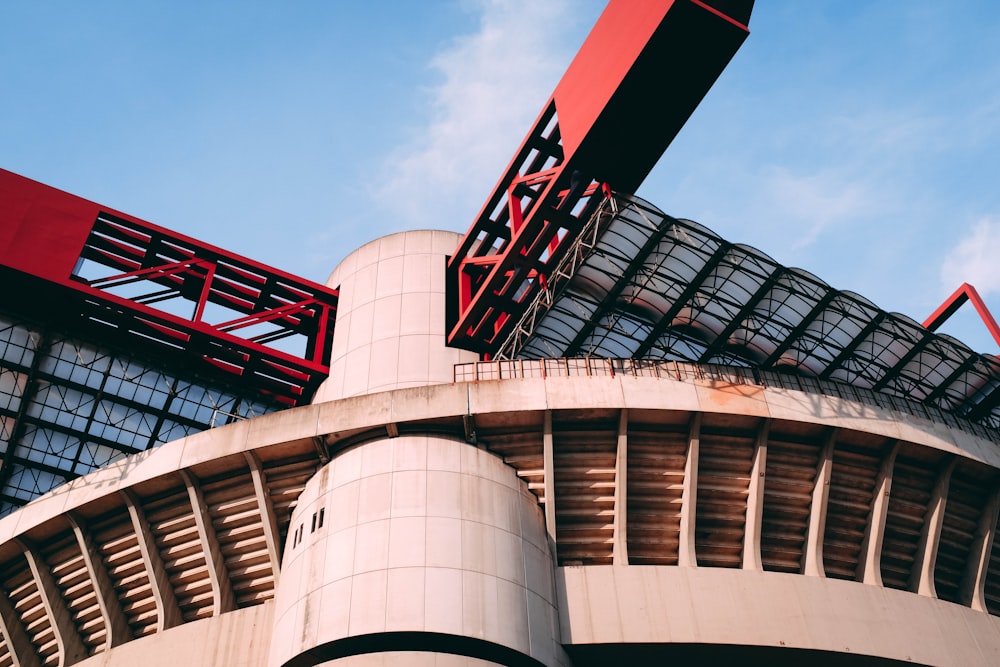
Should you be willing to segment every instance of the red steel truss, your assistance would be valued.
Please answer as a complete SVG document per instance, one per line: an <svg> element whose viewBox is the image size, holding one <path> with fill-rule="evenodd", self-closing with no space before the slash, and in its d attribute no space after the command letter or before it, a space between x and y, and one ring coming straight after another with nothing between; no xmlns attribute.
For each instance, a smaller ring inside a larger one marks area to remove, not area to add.
<svg viewBox="0 0 1000 667"><path fill-rule="evenodd" d="M997 344L1000 345L1000 327L987 307L975 288L970 283L963 283L922 325L930 331L935 331L959 309L966 301L971 301L978 314Z"/></svg>
<svg viewBox="0 0 1000 667"><path fill-rule="evenodd" d="M237 378L241 385L290 406L307 402L328 371L338 292L1 169L0 169L0 272L6 285L0 306L7 310L31 310L32 317L128 347L184 366L187 372Z"/></svg>
<svg viewBox="0 0 1000 667"><path fill-rule="evenodd" d="M571 246L600 201L599 191L634 192L746 38L753 0L612 0L581 48L476 219L448 263L448 344L488 354L495 352ZM667 104L656 101L657 91L668 91Z"/></svg>

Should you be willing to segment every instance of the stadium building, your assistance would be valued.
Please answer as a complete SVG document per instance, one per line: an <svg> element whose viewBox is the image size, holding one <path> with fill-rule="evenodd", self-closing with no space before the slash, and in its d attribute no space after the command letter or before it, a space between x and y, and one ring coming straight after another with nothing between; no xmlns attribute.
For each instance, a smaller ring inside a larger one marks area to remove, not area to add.
<svg viewBox="0 0 1000 667"><path fill-rule="evenodd" d="M1000 515L1000 362L934 330L966 297L997 327L968 285L924 325L881 308L630 195L746 38L752 2L735 0L612 1L467 233L409 230L356 248L322 286L8 172L0 175L0 666L246 665L251 666L720 664L819 665L1000 665L1000 550L994 539ZM668 110L640 104L653 82L677 93Z"/></svg>

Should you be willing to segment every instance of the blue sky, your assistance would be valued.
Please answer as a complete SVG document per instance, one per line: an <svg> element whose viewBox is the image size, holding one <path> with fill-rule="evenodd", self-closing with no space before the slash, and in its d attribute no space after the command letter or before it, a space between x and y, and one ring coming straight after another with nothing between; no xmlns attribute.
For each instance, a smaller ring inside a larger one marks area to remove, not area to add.
<svg viewBox="0 0 1000 667"><path fill-rule="evenodd" d="M466 229L604 5L602 0L508 0L229 2L75 2L0 2L0 166L320 282L346 253L381 234L416 228ZM638 193L672 215L695 219L731 241L751 244L784 264L805 268L835 287L857 291L880 306L922 320L964 280L975 284L993 311L1000 312L1000 4L990 0L936 1L757 0L749 39ZM998 350L967 305L947 329L981 351Z"/></svg>

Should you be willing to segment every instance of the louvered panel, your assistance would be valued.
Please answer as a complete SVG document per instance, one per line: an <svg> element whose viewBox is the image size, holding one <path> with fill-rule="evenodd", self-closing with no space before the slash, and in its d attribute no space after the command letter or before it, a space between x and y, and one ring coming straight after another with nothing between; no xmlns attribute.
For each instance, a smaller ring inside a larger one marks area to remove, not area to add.
<svg viewBox="0 0 1000 667"><path fill-rule="evenodd" d="M123 508L93 524L91 530L133 635L139 637L152 634L156 631L158 616L155 600L135 533L127 511Z"/></svg>
<svg viewBox="0 0 1000 667"><path fill-rule="evenodd" d="M628 460L627 479L627 547L629 563L633 565L653 564L660 565L676 565L678 558L681 506L688 441L686 433L644 431L636 430L628 432L627 447Z"/></svg>
<svg viewBox="0 0 1000 667"><path fill-rule="evenodd" d="M797 442L782 439L772 430L768 442L761 530L761 554L762 566L766 570L800 573L804 553L804 548L809 519L814 482L821 449L818 444Z"/></svg>
<svg viewBox="0 0 1000 667"><path fill-rule="evenodd" d="M274 464L265 464L264 470L267 487L274 510L280 538L279 544L285 545L292 512L305 485L315 472L318 466L318 462L313 456L304 460L292 461L284 461Z"/></svg>
<svg viewBox="0 0 1000 667"><path fill-rule="evenodd" d="M553 432L557 548L559 561L583 564L608 564L612 563L614 527L615 464L617 443L617 431L599 427L592 430L557 431Z"/></svg>
<svg viewBox="0 0 1000 667"><path fill-rule="evenodd" d="M14 663L14 657L11 652L11 648L8 643L7 639L1 629L0 631L0 667L13 667Z"/></svg>
<svg viewBox="0 0 1000 667"><path fill-rule="evenodd" d="M145 503L144 510L166 572L177 599L184 622L212 616L213 592L202 542L197 527L187 489L180 488L165 496Z"/></svg>
<svg viewBox="0 0 1000 667"><path fill-rule="evenodd" d="M274 596L274 580L261 517L251 477L248 472L202 485L202 490L228 574L238 608L262 603Z"/></svg>
<svg viewBox="0 0 1000 667"><path fill-rule="evenodd" d="M884 586L907 590L928 505L936 478L935 472L924 462L905 458L901 453L895 463L882 547L881 572Z"/></svg>
<svg viewBox="0 0 1000 667"><path fill-rule="evenodd" d="M249 606L262 603L274 597L274 582L272 566L266 550L263 554L241 554L225 562L234 582L234 592L238 606ZM235 582L239 582L239 587L235 588Z"/></svg>
<svg viewBox="0 0 1000 667"><path fill-rule="evenodd" d="M10 603L25 629L28 638L35 650L42 665L53 666L58 664L58 646L51 620L45 610L41 594L36 585L26 562L22 557L13 562L8 562L2 575L2 588L7 592Z"/></svg>
<svg viewBox="0 0 1000 667"><path fill-rule="evenodd" d="M869 522L881 461L878 451L840 444L834 452L826 521L823 552L825 573L827 577L855 580L861 555L860 551Z"/></svg>
<svg viewBox="0 0 1000 667"><path fill-rule="evenodd" d="M975 476L971 465L960 463L952 474L935 565L935 590L938 598L959 603L959 591L982 512L986 509L990 488L989 481L983 479L981 475Z"/></svg>
<svg viewBox="0 0 1000 667"><path fill-rule="evenodd" d="M703 432L701 436L699 454L699 467L696 512L696 548L698 564L704 566L741 567L750 474L752 469L755 440L753 435L735 436Z"/></svg>
<svg viewBox="0 0 1000 667"><path fill-rule="evenodd" d="M989 560L984 589L987 608L990 614L1000 616L1000 518L998 518L998 523L994 528L994 537Z"/></svg>
<svg viewBox="0 0 1000 667"><path fill-rule="evenodd" d="M542 505L545 501L544 477L543 441L539 432L533 433L491 434L485 438L487 448L502 457L505 462L516 470L519 477L525 481L530 491L536 495Z"/></svg>
<svg viewBox="0 0 1000 667"><path fill-rule="evenodd" d="M75 536L70 532L49 541L41 547L41 552L65 601L73 622L89 655L106 650L107 632L95 590Z"/></svg>

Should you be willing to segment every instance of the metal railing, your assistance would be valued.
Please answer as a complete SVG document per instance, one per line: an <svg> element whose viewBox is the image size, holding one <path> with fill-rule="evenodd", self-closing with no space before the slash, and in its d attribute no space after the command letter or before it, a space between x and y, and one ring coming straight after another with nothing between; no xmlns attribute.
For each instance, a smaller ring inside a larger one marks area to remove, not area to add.
<svg viewBox="0 0 1000 667"><path fill-rule="evenodd" d="M949 412L918 402L884 393L842 383L746 367L635 359L612 359L591 357L520 360L522 359L473 362L454 365L454 381L458 383L533 378L564 377L612 377L619 375L668 379L678 381L710 381L786 389L840 398L885 409L947 425L1000 444L1000 431L968 420Z"/></svg>

